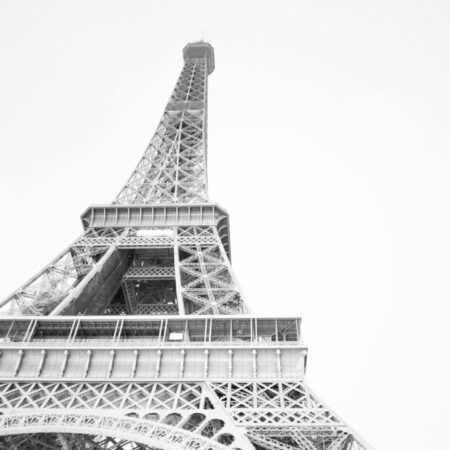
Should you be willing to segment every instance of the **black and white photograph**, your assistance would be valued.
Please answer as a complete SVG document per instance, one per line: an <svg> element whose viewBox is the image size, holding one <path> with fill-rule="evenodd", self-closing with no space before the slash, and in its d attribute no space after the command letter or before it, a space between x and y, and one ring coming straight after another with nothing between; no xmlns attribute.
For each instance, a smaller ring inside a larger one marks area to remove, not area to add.
<svg viewBox="0 0 450 450"><path fill-rule="evenodd" d="M0 450L450 450L450 363L448 358L450 303L450 1L440 0L319 1L304 0L0 0L0 425Z"/></svg>

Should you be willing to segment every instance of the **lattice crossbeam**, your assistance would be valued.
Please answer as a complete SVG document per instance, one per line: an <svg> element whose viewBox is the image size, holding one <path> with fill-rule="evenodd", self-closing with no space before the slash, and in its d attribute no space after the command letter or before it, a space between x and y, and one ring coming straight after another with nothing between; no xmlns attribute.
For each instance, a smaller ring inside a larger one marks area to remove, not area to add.
<svg viewBox="0 0 450 450"><path fill-rule="evenodd" d="M189 314L242 314L248 311L243 299L242 294L233 273L221 240L215 227L187 227L178 229L179 268L181 281L182 295L185 305L185 311ZM209 243L195 242L195 238L202 238L207 236Z"/></svg>
<svg viewBox="0 0 450 450"><path fill-rule="evenodd" d="M342 424L309 390L303 382L224 382L211 384L212 388L219 399L228 408L236 423L248 426L270 425L325 426Z"/></svg>
<svg viewBox="0 0 450 450"><path fill-rule="evenodd" d="M36 409L68 409L79 410L88 409L103 409L119 411L145 411L165 409L170 410L200 410L212 408L211 403L207 398L204 386L200 383L65 383L61 382L47 383L25 383L15 382L0 384L0 411L7 409L21 410Z"/></svg>

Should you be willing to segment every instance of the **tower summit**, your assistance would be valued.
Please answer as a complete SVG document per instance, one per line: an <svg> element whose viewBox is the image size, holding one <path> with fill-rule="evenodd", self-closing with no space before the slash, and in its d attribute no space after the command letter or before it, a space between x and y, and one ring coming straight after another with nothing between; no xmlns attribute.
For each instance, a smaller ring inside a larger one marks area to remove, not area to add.
<svg viewBox="0 0 450 450"><path fill-rule="evenodd" d="M141 160L112 203L90 206L81 216L84 232L58 256L0 304L0 443L2 448L26 449L221 450L355 450L368 449L347 425L315 396L304 381L307 350L302 340L299 317L262 317L251 315L230 264L230 237L228 213L209 201L206 168L207 81L214 68L214 51L210 44L198 41L183 48L184 65L154 135Z"/></svg>
<svg viewBox="0 0 450 450"><path fill-rule="evenodd" d="M190 43L185 46L183 50L183 55L185 63L186 62L193 59L197 60L202 59L206 59L207 63L208 71L208 76L213 72L215 68L214 55L214 50L212 46L208 43L200 41L195 43Z"/></svg>

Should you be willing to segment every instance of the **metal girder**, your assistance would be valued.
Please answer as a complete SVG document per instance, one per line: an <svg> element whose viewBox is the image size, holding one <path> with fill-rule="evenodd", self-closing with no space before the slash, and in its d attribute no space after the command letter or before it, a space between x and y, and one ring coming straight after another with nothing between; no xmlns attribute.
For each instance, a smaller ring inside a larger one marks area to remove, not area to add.
<svg viewBox="0 0 450 450"><path fill-rule="evenodd" d="M89 228L149 227L200 226L216 225L223 220L228 218L227 214L221 207L211 204L181 205L166 204L157 206L151 205L138 205L134 206L126 205L95 205L88 208L81 216L84 227Z"/></svg>
<svg viewBox="0 0 450 450"><path fill-rule="evenodd" d="M228 213L222 208L214 204L181 205L171 204L169 205L148 206L110 205L99 205L89 207L81 216L83 226L88 229L87 236L79 242L103 242L116 243L120 245L150 246L154 241L145 236L139 236L139 229L166 229L182 227L206 227L216 227L219 236L230 260L231 250ZM134 229L134 237L127 234L113 238L107 237L98 238L93 241L91 236L99 230L111 230L120 229L125 227ZM166 237L165 243L174 243Z"/></svg>

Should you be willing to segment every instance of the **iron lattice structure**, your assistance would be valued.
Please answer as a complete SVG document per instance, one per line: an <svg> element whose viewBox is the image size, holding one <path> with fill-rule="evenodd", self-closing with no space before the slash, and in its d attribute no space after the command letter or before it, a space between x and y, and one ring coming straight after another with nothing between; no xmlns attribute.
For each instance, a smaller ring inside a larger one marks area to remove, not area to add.
<svg viewBox="0 0 450 450"><path fill-rule="evenodd" d="M92 206L82 215L84 234L13 294L0 303L0 449L127 449L342 450L369 449L307 386L304 379L307 350L301 339L299 317L255 317L248 309L231 267L228 216L224 209L208 201L206 165L207 80L214 69L213 47L200 41L184 47L184 66L155 134L138 165L112 204Z"/></svg>

